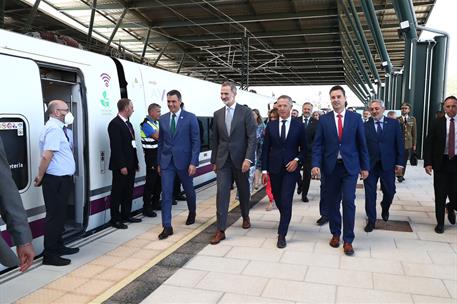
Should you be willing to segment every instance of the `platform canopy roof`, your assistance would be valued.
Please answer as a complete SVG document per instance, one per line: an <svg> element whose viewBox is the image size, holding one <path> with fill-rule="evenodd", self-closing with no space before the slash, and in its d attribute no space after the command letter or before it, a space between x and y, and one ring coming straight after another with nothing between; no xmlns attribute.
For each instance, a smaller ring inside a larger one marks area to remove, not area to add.
<svg viewBox="0 0 457 304"><path fill-rule="evenodd" d="M350 48L348 37L341 25L346 17L344 7L349 8L352 2L356 10L375 63L382 78L384 73L382 69L380 56L361 6L361 0L40 0L5 0L2 21L5 29L23 33L49 31L72 37L86 49L142 63L187 75L217 82L230 79L243 86L345 84L345 61L358 55L368 71L368 63L362 54L362 46L357 44L355 32L350 26L350 21L346 20L351 40L355 41L355 50ZM399 34L399 21L391 0L372 0L376 14L390 58L395 69L402 68L405 45ZM412 0L418 25L425 25L436 0Z"/></svg>

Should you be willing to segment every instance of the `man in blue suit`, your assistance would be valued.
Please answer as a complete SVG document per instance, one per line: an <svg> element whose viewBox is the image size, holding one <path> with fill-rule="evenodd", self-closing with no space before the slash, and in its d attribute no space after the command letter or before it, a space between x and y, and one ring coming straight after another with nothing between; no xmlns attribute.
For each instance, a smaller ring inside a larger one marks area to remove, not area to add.
<svg viewBox="0 0 457 304"><path fill-rule="evenodd" d="M159 122L158 163L159 165L158 170L161 175L162 189L162 222L163 230L158 237L161 241L174 233L171 223L171 211L173 196L174 181L177 174L181 181L186 194L189 213L186 221L186 225L190 225L195 222L196 210L196 196L193 184L193 177L199 164L200 138L198 122L195 115L182 109L181 108L181 93L176 90L172 90L167 93L167 104L170 112L161 116Z"/></svg>
<svg viewBox="0 0 457 304"><path fill-rule="evenodd" d="M312 153L312 175L316 177L320 175L322 169L325 179L325 186L328 190L324 198L328 208L329 224L332 237L329 243L332 247L336 248L340 246L341 224L340 204L342 200L343 210L343 247L345 255L354 255L352 244L354 237L355 207L354 200L358 174L364 179L368 177L369 160L363 123L360 114L345 109L346 98L344 89L340 86L333 86L330 91L330 95L333 111L321 116L316 131Z"/></svg>
<svg viewBox="0 0 457 304"><path fill-rule="evenodd" d="M262 165L263 181L265 185L270 177L271 182L272 192L277 206L280 213L280 220L278 230L278 235L277 248L286 248L286 236L291 218L292 210L292 202L296 183L299 179L300 165L305 161L306 145L305 127L299 120L291 118L291 111L293 103L291 98L286 95L281 95L277 101L277 107L280 118L269 123L266 128L262 152Z"/></svg>
<svg viewBox="0 0 457 304"><path fill-rule="evenodd" d="M365 208L368 221L364 229L367 232L371 232L375 228L376 216L376 208L377 186L378 180L380 180L383 197L381 202L382 212L381 216L384 221L387 221L389 217L389 209L396 191L395 182L395 176L401 173L404 166L403 152L404 148L403 138L400 124L398 120L386 117L383 114L385 109L383 101L375 99L369 103L369 109L372 115L364 125L366 138L370 160L369 175L364 181L365 195Z"/></svg>

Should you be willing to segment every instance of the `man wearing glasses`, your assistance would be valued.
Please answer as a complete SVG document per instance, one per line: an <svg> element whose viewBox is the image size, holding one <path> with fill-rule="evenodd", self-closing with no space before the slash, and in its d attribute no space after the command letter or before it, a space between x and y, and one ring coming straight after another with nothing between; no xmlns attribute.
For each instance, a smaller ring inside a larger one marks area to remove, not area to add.
<svg viewBox="0 0 457 304"><path fill-rule="evenodd" d="M416 118L410 115L411 108L410 104L405 102L401 106L401 116L398 118L402 127L403 134L404 138L404 162L405 166L403 168L401 173L397 177L398 182L402 182L406 179L404 178L406 167L406 161L410 158L411 154L416 151Z"/></svg>
<svg viewBox="0 0 457 304"><path fill-rule="evenodd" d="M40 136L39 143L41 158L38 170L38 174L34 181L36 187L42 186L43 196L46 210L46 214L44 232L44 246L43 265L64 266L70 264L71 260L60 257L64 255L79 253L79 248L70 248L64 246L62 238L66 216L66 205L73 186L73 181L72 177L75 172L75 162L72 150L72 135L67 126L73 123L73 116L65 102L61 100L53 100L48 105L47 113L49 118Z"/></svg>

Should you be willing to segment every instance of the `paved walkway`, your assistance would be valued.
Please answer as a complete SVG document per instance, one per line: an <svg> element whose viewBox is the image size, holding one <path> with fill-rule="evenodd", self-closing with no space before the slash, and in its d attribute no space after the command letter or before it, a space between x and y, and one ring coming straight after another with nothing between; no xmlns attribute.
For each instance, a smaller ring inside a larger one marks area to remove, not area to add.
<svg viewBox="0 0 457 304"><path fill-rule="evenodd" d="M297 195L294 203L292 223L287 238L288 244L285 250L276 249L276 230L279 214L277 210L266 212L264 200L251 211L252 228L248 230L241 229L241 219L227 230L227 239L216 246L208 245L142 302L144 303L348 303L457 303L457 226L447 226L444 235L437 235L433 230L435 224L434 213L432 178L426 175L421 167L408 167L406 181L397 185L397 195L391 210L391 219L409 221L414 232L397 232L376 230L369 234L362 231L365 224L363 189L357 190L357 206L355 256L347 258L340 249L333 249L328 244L330 236L327 225L320 227L315 224L318 213L318 182L313 181L310 193L311 202L307 204L301 202Z"/></svg>
<svg viewBox="0 0 457 304"><path fill-rule="evenodd" d="M315 224L318 214L318 196L319 182L312 180L309 198L312 202L304 204L296 196L287 247L282 250L276 248L276 231L279 214L277 210L265 212L265 198L251 210L252 229L242 230L240 219L227 230L227 239L215 246L207 244L208 232L199 239L202 245L191 254L182 255L188 262L181 268L175 267L159 284L147 287L155 291L145 298L150 292L139 298L145 303L366 303L457 303L457 226L447 225L443 236L432 231L435 226L432 178L426 175L421 167L408 167L405 183L397 184L397 192L390 219L409 221L414 232L399 232L376 230L368 234L363 231L365 223L363 189L357 190L356 238L354 242L355 255L349 258L342 253L342 248L334 249L328 245L330 235L327 225L320 227ZM214 222L215 208L215 186L199 193L197 225L191 227L183 225L186 217L185 204L180 203L174 210L175 234L167 241L157 241L157 235L160 230L160 219L144 219L141 224L132 224L127 231L102 231L98 239L83 246L80 253L73 258L71 266L59 268L40 265L28 272L0 285L0 303L73 303L106 303L138 302L126 300L125 294L146 292L143 288L148 282L135 281L149 271L151 277L163 275L155 272L154 267L182 244L190 245L187 241ZM124 298L116 296L118 291L124 294Z"/></svg>

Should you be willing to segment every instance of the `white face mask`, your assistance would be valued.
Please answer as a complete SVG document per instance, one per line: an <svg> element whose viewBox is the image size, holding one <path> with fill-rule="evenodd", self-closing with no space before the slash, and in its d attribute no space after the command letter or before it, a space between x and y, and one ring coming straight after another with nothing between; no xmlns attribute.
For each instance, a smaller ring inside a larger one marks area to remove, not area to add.
<svg viewBox="0 0 457 304"><path fill-rule="evenodd" d="M64 124L68 126L69 125L71 125L74 121L74 117L72 113L70 112L69 112L65 115L64 120Z"/></svg>

